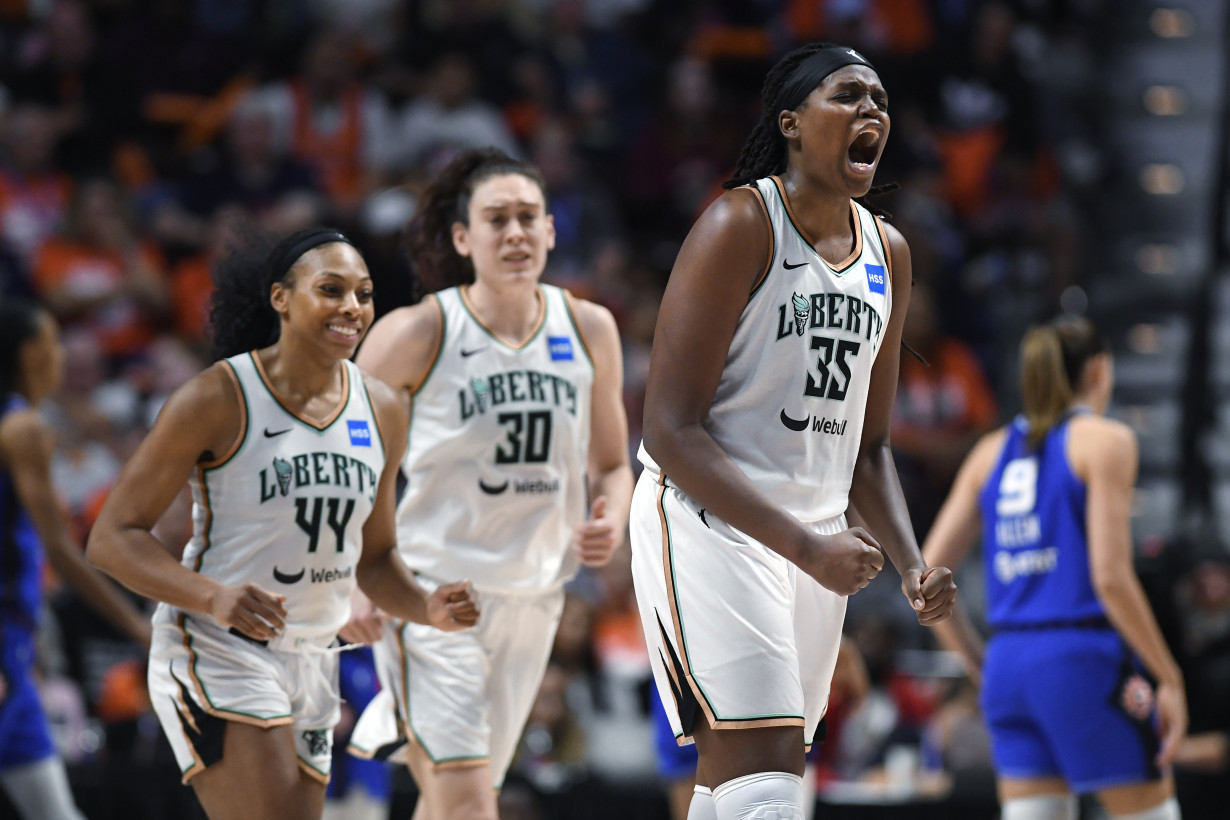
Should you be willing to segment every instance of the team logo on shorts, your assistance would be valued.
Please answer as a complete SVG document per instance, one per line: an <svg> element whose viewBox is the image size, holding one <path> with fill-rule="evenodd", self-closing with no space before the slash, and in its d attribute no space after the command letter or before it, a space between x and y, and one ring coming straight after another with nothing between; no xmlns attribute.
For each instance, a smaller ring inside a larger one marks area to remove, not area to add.
<svg viewBox="0 0 1230 820"><path fill-rule="evenodd" d="M328 730L322 729L317 729L313 730L307 730L302 733L303 740L307 743L310 755L315 756L324 756L330 754L330 742Z"/></svg>
<svg viewBox="0 0 1230 820"><path fill-rule="evenodd" d="M1153 689L1141 675L1134 674L1124 682L1121 697L1121 706L1126 713L1138 721L1145 721L1151 716L1154 703L1154 696Z"/></svg>

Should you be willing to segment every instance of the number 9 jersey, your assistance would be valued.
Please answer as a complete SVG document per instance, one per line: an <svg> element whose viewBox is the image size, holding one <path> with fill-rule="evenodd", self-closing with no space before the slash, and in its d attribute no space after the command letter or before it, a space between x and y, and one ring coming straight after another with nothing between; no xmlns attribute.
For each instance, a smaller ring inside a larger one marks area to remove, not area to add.
<svg viewBox="0 0 1230 820"><path fill-rule="evenodd" d="M385 460L385 449L360 369L344 361L342 398L328 418L318 421L292 413L274 391L255 354L247 353L224 360L234 375L243 413L241 433L236 447L211 463L199 465L190 482L193 499L193 535L183 554L183 564L228 586L252 582L271 592L285 596L288 615L282 641L331 639L346 621L362 542L362 528L371 511ZM154 622L172 621L175 610L162 603Z"/></svg>
<svg viewBox="0 0 1230 820"><path fill-rule="evenodd" d="M515 348L494 335L473 312L462 287L434 293L442 315L442 334L434 362L412 396L409 441L402 469L408 483L398 507L398 545L407 566L439 581L468 578L480 589L538 591L557 587L574 574L578 564L569 546L573 528L586 518L586 474L594 367L574 319L569 295L558 287L539 285L539 324L526 342Z"/></svg>

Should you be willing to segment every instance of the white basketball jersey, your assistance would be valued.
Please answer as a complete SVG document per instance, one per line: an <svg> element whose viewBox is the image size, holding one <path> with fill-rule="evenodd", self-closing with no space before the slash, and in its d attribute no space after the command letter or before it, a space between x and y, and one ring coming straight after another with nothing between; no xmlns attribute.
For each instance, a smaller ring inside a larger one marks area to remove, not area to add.
<svg viewBox="0 0 1230 820"><path fill-rule="evenodd" d="M540 591L562 583L574 573L578 564L569 546L572 530L587 514L586 466L589 443L593 366L564 291L544 284L538 289L544 310L540 326L524 344L515 348L501 341L481 323L458 287L435 293L443 318L442 341L434 364L412 399L409 441L402 469L408 484L398 508L398 543L405 561L412 568L442 582L468 578L479 588Z"/></svg>
<svg viewBox="0 0 1230 820"><path fill-rule="evenodd" d="M892 297L885 237L877 220L864 208L851 200L855 242L852 254L835 267L821 258L794 218L779 179L770 177L756 181L772 226L772 246L768 270L749 298L737 326L705 427L759 489L802 521L816 521L844 513L861 436L871 374L890 315ZM657 469L642 447L641 460L652 469Z"/></svg>
<svg viewBox="0 0 1230 820"><path fill-rule="evenodd" d="M228 586L252 581L270 592L285 595L288 615L284 637L314 639L333 636L349 617L349 600L362 543L361 530L370 513L385 460L385 450L359 368L345 361L343 398L332 415L319 423L289 411L275 394L255 355L249 352L225 360L237 376L244 404L244 425L239 447L219 464L199 467L191 481L194 534L184 553L183 564Z"/></svg>

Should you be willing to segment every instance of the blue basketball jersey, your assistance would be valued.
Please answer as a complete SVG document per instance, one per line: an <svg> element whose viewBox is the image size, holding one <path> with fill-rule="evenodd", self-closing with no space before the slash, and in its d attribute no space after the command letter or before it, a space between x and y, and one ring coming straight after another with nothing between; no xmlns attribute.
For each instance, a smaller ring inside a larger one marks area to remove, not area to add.
<svg viewBox="0 0 1230 820"><path fill-rule="evenodd" d="M1065 455L1071 414L1053 427L1040 447L1032 450L1027 443L1027 423L1019 417L1010 426L996 466L980 493L979 502L983 524L983 558L986 582L987 623L997 629L1073 624L1106 617L1091 583L1086 530L1086 486L1073 472Z"/></svg>
<svg viewBox="0 0 1230 820"><path fill-rule="evenodd" d="M0 468L0 622L17 624L32 628L37 624L40 607L43 552L41 541L31 520L19 501L11 474ZM0 406L0 419L29 406L21 396L8 395Z"/></svg>

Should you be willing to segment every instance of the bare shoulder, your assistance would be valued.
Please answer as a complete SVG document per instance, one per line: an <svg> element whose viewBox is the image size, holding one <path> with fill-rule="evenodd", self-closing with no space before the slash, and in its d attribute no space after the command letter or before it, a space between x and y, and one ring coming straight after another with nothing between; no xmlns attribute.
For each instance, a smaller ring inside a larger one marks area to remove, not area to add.
<svg viewBox="0 0 1230 820"><path fill-rule="evenodd" d="M576 297L567 292L566 297L571 308L579 330L587 344L598 342L607 344L613 341L618 344L619 335L617 323L611 311L600 304Z"/></svg>
<svg viewBox="0 0 1230 820"><path fill-rule="evenodd" d="M684 288L693 293L698 291L711 297L721 296L742 307L753 286L765 273L771 257L773 239L767 211L759 191L754 186L743 186L726 192L711 204L699 217L685 238L668 283L668 292Z"/></svg>
<svg viewBox="0 0 1230 820"><path fill-rule="evenodd" d="M49 458L54 445L54 438L50 427L35 408L29 407L10 413L0 420L0 464L8 464L44 454Z"/></svg>
<svg viewBox="0 0 1230 820"><path fill-rule="evenodd" d="M373 410L379 414L396 411L404 407L403 403L399 400L398 393L387 383L370 373L359 368L364 386L370 399Z"/></svg>
<svg viewBox="0 0 1230 820"><path fill-rule="evenodd" d="M981 487L989 477L1002 451L1007 434L1007 427L1001 427L985 434L977 441L966 458L961 470L961 477L971 482L976 486Z"/></svg>
<svg viewBox="0 0 1230 820"><path fill-rule="evenodd" d="M384 316L373 325L359 350L355 360L359 366L396 389L413 389L422 379L439 350L443 329L443 317L437 298L429 295L416 305L395 309Z"/></svg>
<svg viewBox="0 0 1230 820"><path fill-rule="evenodd" d="M1135 431L1121 421L1091 414L1074 417L1069 423L1069 433L1067 443L1067 451L1072 464L1079 474L1084 475L1092 466L1101 465L1116 470L1131 471L1134 475L1138 446Z"/></svg>

